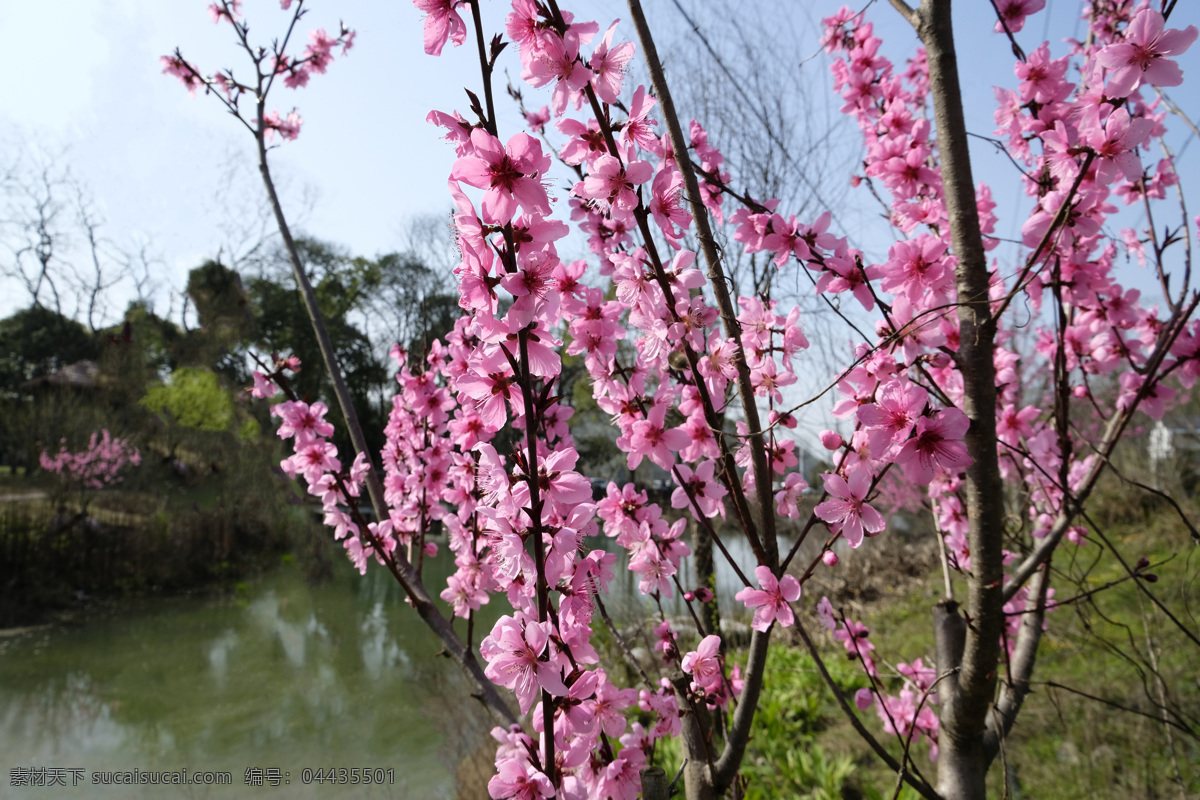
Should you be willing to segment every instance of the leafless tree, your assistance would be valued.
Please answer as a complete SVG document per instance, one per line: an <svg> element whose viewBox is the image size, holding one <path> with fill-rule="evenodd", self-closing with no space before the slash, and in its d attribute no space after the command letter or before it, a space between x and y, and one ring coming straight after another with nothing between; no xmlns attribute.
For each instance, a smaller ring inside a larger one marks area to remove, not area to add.
<svg viewBox="0 0 1200 800"><path fill-rule="evenodd" d="M820 30L817 12L799 3L793 13L779 15L777 6L757 0L742 0L734 10L699 0L671 0L649 7L649 22L663 37L664 69L684 123L694 117L721 148L726 161L720 170L734 175L741 196L761 203L778 198L779 208L811 221L827 210L832 214L830 231L844 237L868 213L851 195L848 177L862 161L862 144L852 120L841 113L828 89L828 64L815 32ZM810 341L809 364L796 395L811 396L838 374L848 333L845 318L851 319L861 331L871 332L875 323L834 296L814 294L810 275L779 270L767 253L747 253L729 225L715 224L713 234L737 294L770 293L784 305L798 304L803 312L802 323ZM812 423L810 442L820 428L831 427L831 418ZM690 236L685 246L698 252L698 243Z"/></svg>
<svg viewBox="0 0 1200 800"><path fill-rule="evenodd" d="M145 238L135 238L127 251L128 269L136 301L151 309L162 288L162 283L154 276L161 274L165 265L162 255L156 251L152 242Z"/></svg>
<svg viewBox="0 0 1200 800"><path fill-rule="evenodd" d="M9 254L0 265L0 276L24 288L30 302L79 319L95 333L109 319L116 290L124 283L133 290L136 299L148 303L158 288L153 276L162 266L148 238L123 246L109 234L101 206L86 183L72 170L67 149L53 151L27 144L16 148L13 160L0 171L0 244Z"/></svg>
<svg viewBox="0 0 1200 800"><path fill-rule="evenodd" d="M80 182L72 180L68 183L77 223L87 251L87 266L75 266L70 268L70 282L74 284L79 307L76 311L84 317L89 328L94 332L98 330L97 317L103 320L108 291L125 279L131 263L130 257L103 234L104 221L88 191Z"/></svg>
<svg viewBox="0 0 1200 800"><path fill-rule="evenodd" d="M0 229L9 258L0 268L0 275L17 282L25 288L33 305L51 305L56 312L62 313L62 298L59 287L67 281L64 252L69 246L67 200L71 178L69 172L62 164L62 153L55 156L25 147L19 151L3 176L3 209L0 213Z"/></svg>

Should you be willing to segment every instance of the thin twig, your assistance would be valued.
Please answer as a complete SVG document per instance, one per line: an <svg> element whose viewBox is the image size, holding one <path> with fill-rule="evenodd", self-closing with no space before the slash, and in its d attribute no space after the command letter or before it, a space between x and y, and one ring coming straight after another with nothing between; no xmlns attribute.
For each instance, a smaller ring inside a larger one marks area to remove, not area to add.
<svg viewBox="0 0 1200 800"><path fill-rule="evenodd" d="M1061 690L1095 701L1115 709L1148 718L1156 722L1161 721L1199 741L1200 741L1200 734L1188 727L1172 720L1165 720L1152 714L1128 707L1107 699L1052 681L1031 681L1030 683L1036 685L1042 685Z"/></svg>
<svg viewBox="0 0 1200 800"><path fill-rule="evenodd" d="M865 726L846 701L842 691L829 673L816 647L801 622L797 619L795 628L813 659L823 679L850 723L867 744L890 769L904 775L904 780L922 796L928 800L942 800L941 796L936 792L932 786L913 775L885 749Z"/></svg>

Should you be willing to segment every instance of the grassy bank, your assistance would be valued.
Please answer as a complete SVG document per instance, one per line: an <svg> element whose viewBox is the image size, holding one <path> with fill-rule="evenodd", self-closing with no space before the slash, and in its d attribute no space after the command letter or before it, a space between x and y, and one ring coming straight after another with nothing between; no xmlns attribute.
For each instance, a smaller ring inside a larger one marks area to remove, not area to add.
<svg viewBox="0 0 1200 800"><path fill-rule="evenodd" d="M1200 647L1129 579L1114 550L1131 566L1145 556L1159 580L1146 586L1179 622L1195 635L1200 597L1200 556L1186 526L1170 506L1135 501L1113 497L1094 518L1098 526L1082 547L1066 544L1055 562L1056 599L1065 604L1049 614L1029 697L991 775L990 796L1016 798L1194 798L1200 793ZM746 763L747 798L894 797L897 777L871 753L840 710L808 654L793 646L772 651L768 680ZM895 675L891 665L921 657L932 663L931 608L944 594L941 569L934 563L920 580L903 573L878 572L861 593L874 599L844 601L847 615L868 625L883 675ZM847 698L867 683L857 662L848 661L841 646L810 620L807 630L820 633L823 658ZM860 715L869 730L898 758L902 744L885 734L873 708ZM932 781L937 771L925 744L913 747L915 764ZM1167 705L1171 719L1192 731L1191 735L1163 724L1161 706ZM961 598L966 587L957 581L955 590ZM899 797L918 797L905 787ZM806 605L819 601L817 594L807 596ZM898 690L901 680L892 677L892 691ZM1116 583L1084 598L1079 595Z"/></svg>
<svg viewBox="0 0 1200 800"><path fill-rule="evenodd" d="M188 590L232 582L276 565L287 554L300 556L306 567L318 572L328 566L331 554L318 533L319 526L288 483L269 473L256 478L236 468L212 474L199 481L185 481L168 474L169 464L119 490L110 489L87 496L59 491L44 477L7 477L0 490L10 500L0 505L0 627L38 624L92 599Z"/></svg>

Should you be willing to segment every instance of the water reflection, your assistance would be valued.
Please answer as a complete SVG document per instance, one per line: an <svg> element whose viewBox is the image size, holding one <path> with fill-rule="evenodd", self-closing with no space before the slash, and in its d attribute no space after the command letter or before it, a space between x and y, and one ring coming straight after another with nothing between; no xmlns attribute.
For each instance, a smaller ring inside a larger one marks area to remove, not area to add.
<svg viewBox="0 0 1200 800"><path fill-rule="evenodd" d="M40 690L0 706L0 727L5 733L5 751L12 753L11 742L18 740L36 763L48 763L64 750L85 750L105 755L119 754L128 736L124 726L114 720L112 706L96 697L92 680L86 673L68 672L43 686ZM2 780L7 785L7 774Z"/></svg>
<svg viewBox="0 0 1200 800"><path fill-rule="evenodd" d="M383 676L384 670L393 671L399 666L400 677L409 677L411 663L408 656L388 634L388 622L382 602L378 602L361 625L363 635L362 648L362 657L364 665L369 675L376 681Z"/></svg>
<svg viewBox="0 0 1200 800"><path fill-rule="evenodd" d="M454 797L455 767L489 726L476 704L462 702L471 689L449 659L435 657L442 647L408 605L390 574L374 569L363 579L346 564L332 581L315 587L287 568L225 597L159 599L124 605L110 615L91 618L78 627L42 629L7 641L0 651L0 751L6 755L0 797L35 791L37 797L108 798L277 796L282 797ZM233 787L103 787L11 789L7 770L17 766L95 769L229 770ZM654 611L652 602L637 593L638 577L624 568L624 551L602 537L589 543L617 552L619 563L607 606L627 630L641 633L630 643L649 652L648 626L634 624ZM393 786L362 788L299 785L304 767L393 767L397 781ZM732 597L742 583L718 554L718 584L723 616L749 619ZM292 784L278 789L245 787L242 779L250 766L290 771ZM501 596L485 606L476 624L476 643L508 605ZM429 586L443 585L449 558L426 561ZM753 563L746 540L731 536L726 544L742 564ZM663 603L667 614L680 618L687 613L678 597ZM690 561L684 563L679 580L688 589L696 584Z"/></svg>
<svg viewBox="0 0 1200 800"><path fill-rule="evenodd" d="M232 629L228 629L214 640L208 649L208 658L214 679L219 687L223 687L228 667L229 653L237 644L238 638L236 631Z"/></svg>
<svg viewBox="0 0 1200 800"><path fill-rule="evenodd" d="M42 797L134 798L171 796L236 797L250 791L289 797L454 797L454 762L479 732L480 714L461 703L465 688L452 663L434 657L440 645L385 581L343 574L331 583L312 588L292 572L283 572L254 584L234 598L159 600L121 609L119 615L89 620L82 627L49 629L9 641L0 658L0 751L5 754L0 796L27 791ZM233 787L148 787L9 788L9 770L15 767L82 767L86 781L93 770L159 769L228 770L233 776ZM304 767L392 767L396 784L382 787L305 787L299 784ZM275 790L245 787L243 780L247 767L276 767L291 773L292 784Z"/></svg>

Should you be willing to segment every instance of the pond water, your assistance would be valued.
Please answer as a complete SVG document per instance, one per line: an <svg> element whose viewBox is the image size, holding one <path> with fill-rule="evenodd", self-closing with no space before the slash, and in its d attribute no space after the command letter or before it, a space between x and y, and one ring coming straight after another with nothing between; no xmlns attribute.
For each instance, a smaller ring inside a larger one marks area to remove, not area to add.
<svg viewBox="0 0 1200 800"><path fill-rule="evenodd" d="M399 587L383 569L371 569L365 578L341 563L333 579L313 584L289 566L242 585L234 594L149 599L123 603L115 610L92 614L73 625L55 625L0 638L0 798L198 798L269 797L454 798L458 764L478 747L488 725L455 664L436 655L441 645L405 603ZM97 785L103 771L229 772L231 785ZM620 570L607 602L612 615L629 620L649 609L636 592L636 575ZM382 785L316 783L304 769L381 768ZM726 564L717 572L724 614L737 614L731 596L740 584ZM40 781L43 767L77 772L45 773L65 780L65 788L13 786L28 777ZM427 560L427 585L443 587L448 558ZM476 622L477 641L507 604L496 598ZM741 564L752 563L744 539L730 537L728 545ZM682 606L670 604L667 614L684 614ZM691 587L689 563L681 581Z"/></svg>

